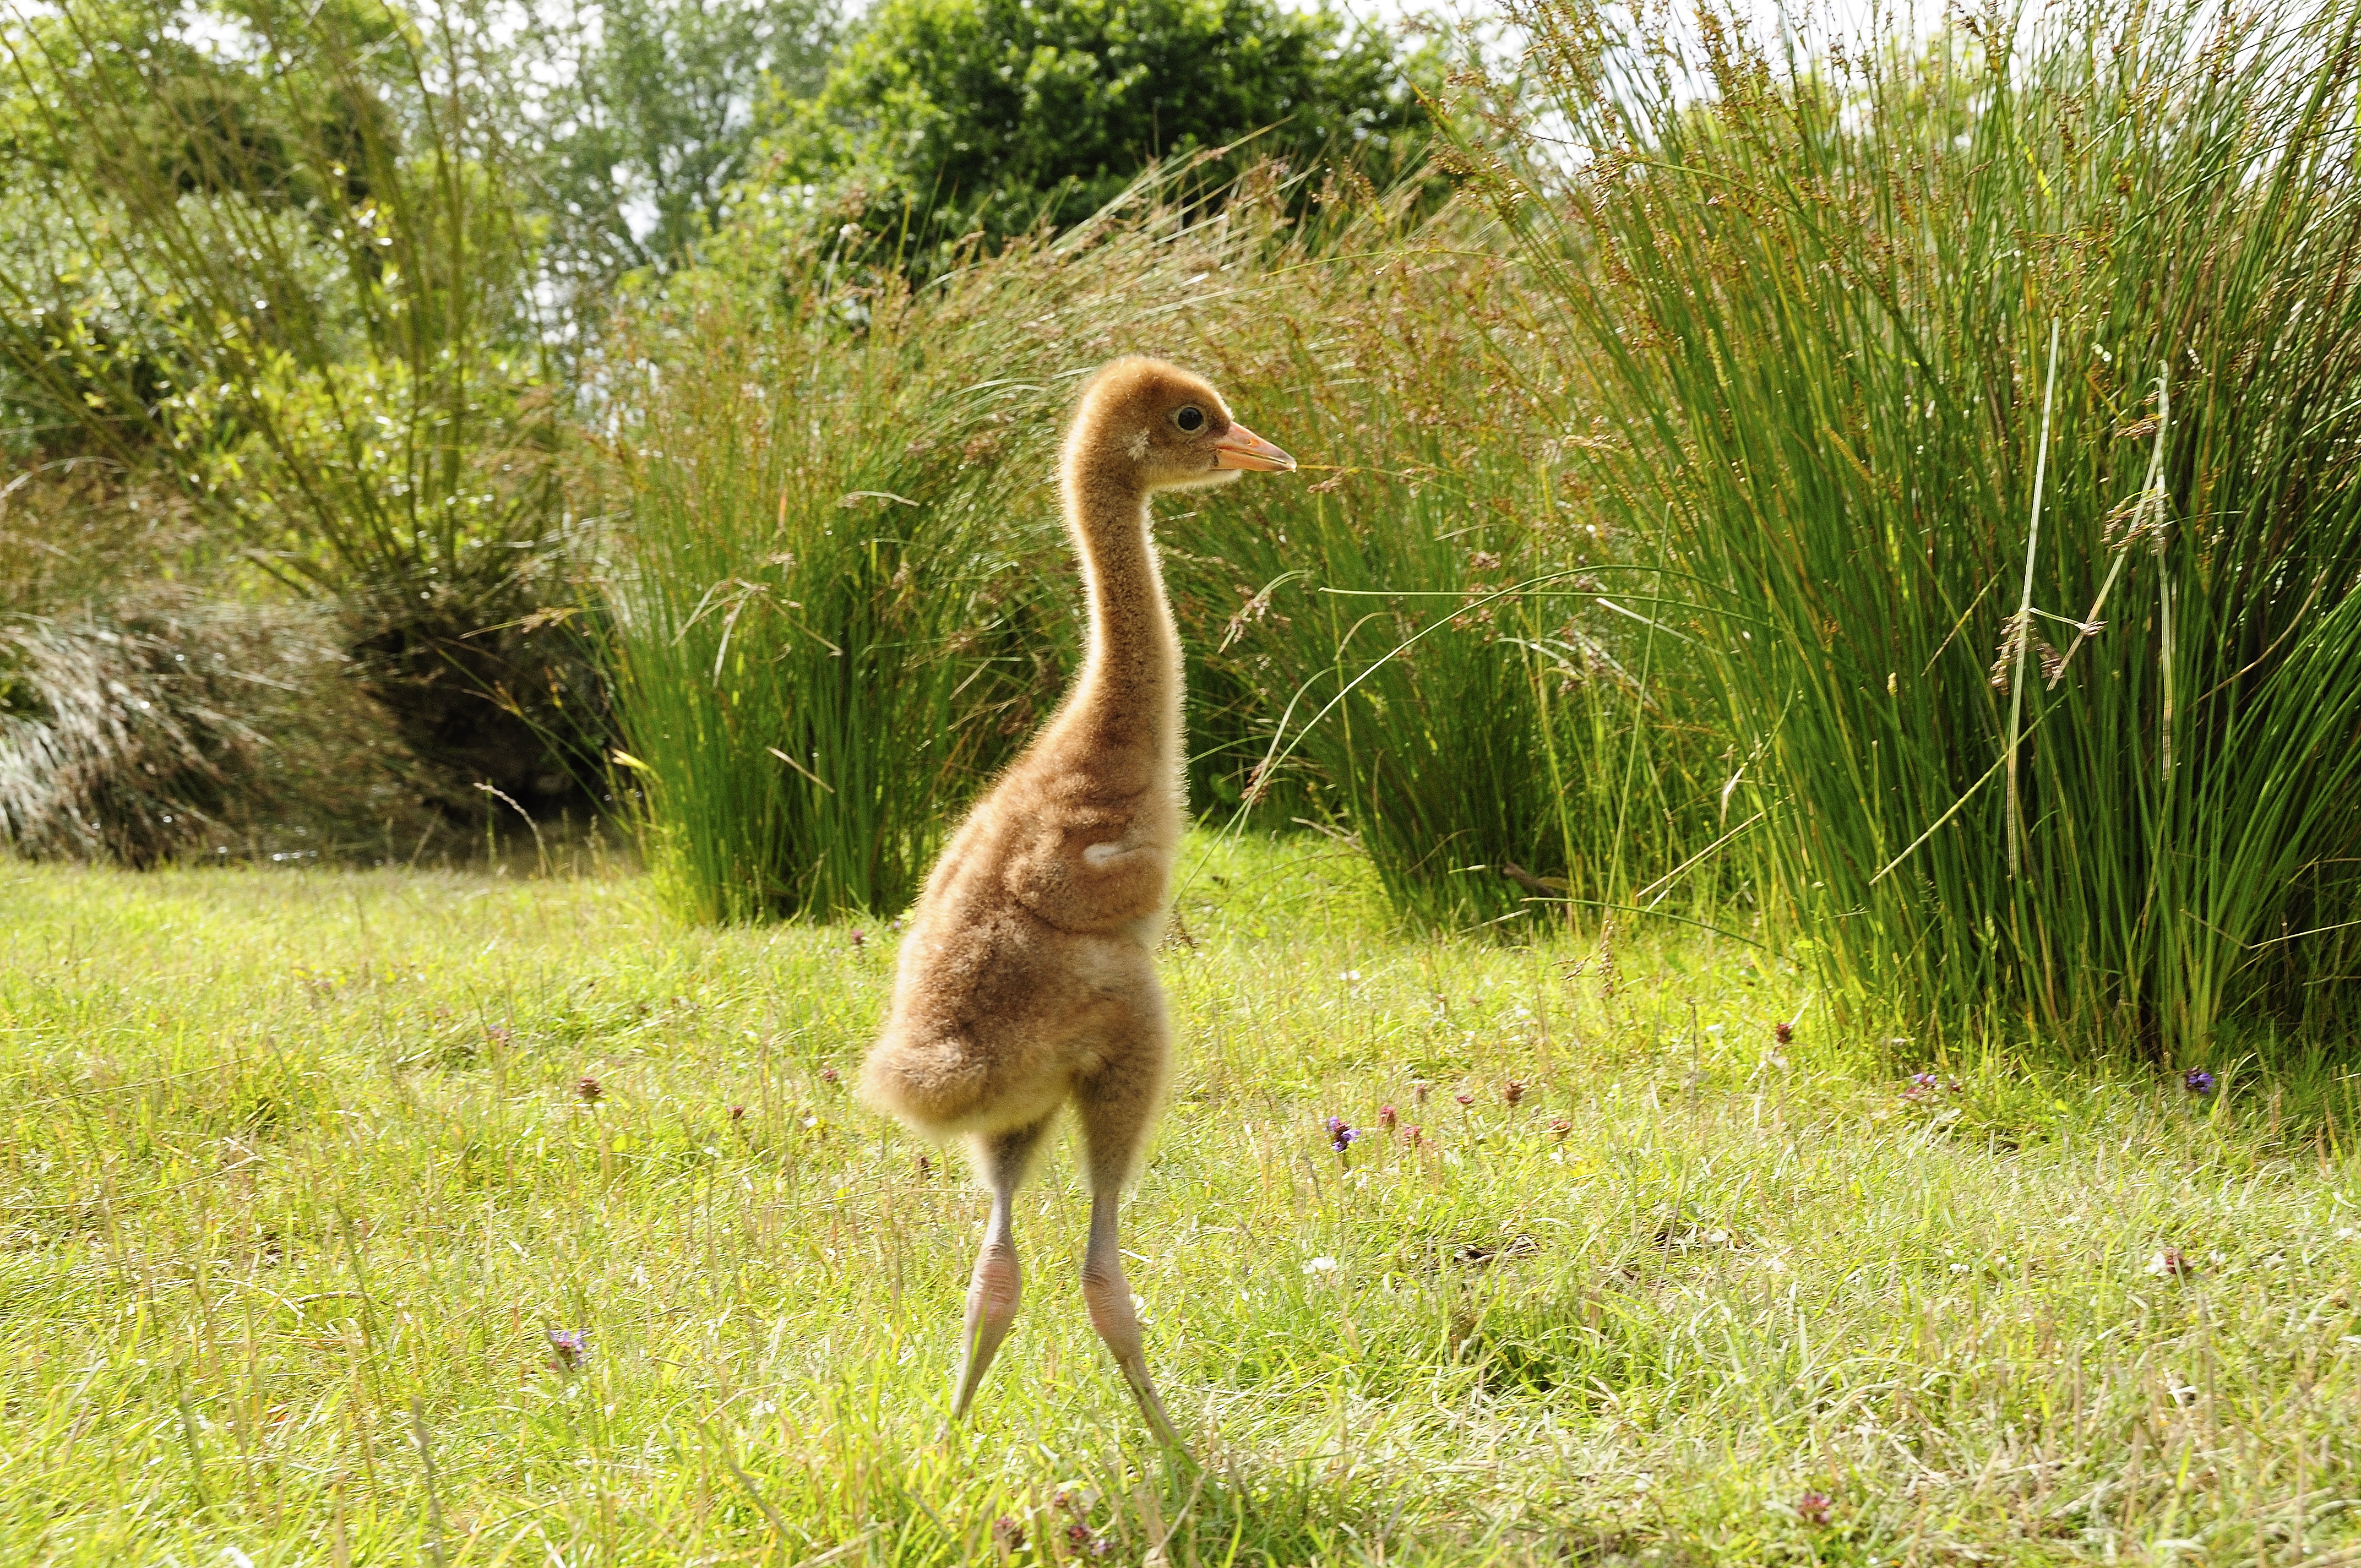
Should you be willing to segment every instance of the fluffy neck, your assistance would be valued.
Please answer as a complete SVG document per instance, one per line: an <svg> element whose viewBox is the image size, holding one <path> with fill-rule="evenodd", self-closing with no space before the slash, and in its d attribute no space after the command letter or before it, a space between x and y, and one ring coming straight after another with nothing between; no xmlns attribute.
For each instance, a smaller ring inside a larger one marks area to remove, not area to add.
<svg viewBox="0 0 2361 1568"><path fill-rule="evenodd" d="M1071 705L1111 738L1179 755L1181 683L1180 646L1149 531L1147 496L1132 483L1093 469L1087 462L1069 461L1063 477L1066 518L1080 556L1090 616L1087 652Z"/></svg>

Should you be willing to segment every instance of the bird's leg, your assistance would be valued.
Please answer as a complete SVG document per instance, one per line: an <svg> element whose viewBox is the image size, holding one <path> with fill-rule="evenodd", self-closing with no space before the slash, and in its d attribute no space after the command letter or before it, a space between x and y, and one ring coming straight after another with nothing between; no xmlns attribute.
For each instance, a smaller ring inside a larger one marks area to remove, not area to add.
<svg viewBox="0 0 2361 1568"><path fill-rule="evenodd" d="M1082 1276L1085 1299L1093 1325L1113 1354L1158 1442L1175 1450L1183 1446L1149 1378L1140 1330L1122 1264L1118 1242L1119 1187L1101 1186L1093 1194L1090 1233Z"/></svg>
<svg viewBox="0 0 2361 1568"><path fill-rule="evenodd" d="M976 1162L993 1194L990 1217L967 1293L962 1361L952 1411L953 1420L962 1419L993 1358L1013 1326L1021 1299L1021 1272L1013 1235L1013 1199L1034 1150L1048 1124L1047 1120L1031 1127L977 1139Z"/></svg>

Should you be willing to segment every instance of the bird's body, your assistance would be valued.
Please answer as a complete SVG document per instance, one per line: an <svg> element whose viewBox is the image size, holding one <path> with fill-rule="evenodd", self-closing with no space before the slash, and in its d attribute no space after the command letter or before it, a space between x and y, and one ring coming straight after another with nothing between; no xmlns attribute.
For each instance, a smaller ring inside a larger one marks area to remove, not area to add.
<svg viewBox="0 0 2361 1568"><path fill-rule="evenodd" d="M1084 390L1060 464L1066 517L1082 559L1092 622L1086 660L1063 705L956 831L928 879L902 946L891 1014L862 1070L863 1098L930 1136L964 1138L994 1197L993 1216L969 1294L967 1354L954 1410L962 1413L1016 1311L1019 1286L1008 1204L1058 1108L1071 1100L1081 1121L1095 1203L1083 1284L1093 1316L1161 1438L1173 1433L1149 1383L1115 1244L1115 1201L1144 1142L1169 1069L1168 1030L1153 954L1164 928L1169 878L1183 823L1180 649L1150 539L1148 497L1156 490L1216 482L1246 468L1292 469L1293 460L1234 422L1209 385L1159 361L1130 359L1110 365Z"/></svg>

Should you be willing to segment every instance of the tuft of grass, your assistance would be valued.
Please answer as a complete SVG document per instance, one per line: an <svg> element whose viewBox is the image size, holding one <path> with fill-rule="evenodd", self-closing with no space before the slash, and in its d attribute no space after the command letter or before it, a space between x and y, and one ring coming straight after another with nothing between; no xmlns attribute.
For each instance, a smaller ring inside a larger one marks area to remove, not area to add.
<svg viewBox="0 0 2361 1568"><path fill-rule="evenodd" d="M2361 844L2361 496L2350 463L2361 318L2350 278L2361 227L2352 168L2356 6L2263 6L2231 20L2198 7L2080 5L1961 20L1918 48L1884 35L1849 49L1809 31L1772 50L1719 7L1691 34L1622 31L1603 7L1548 0L1524 8L1547 96L1581 159L1554 162L1535 126L1479 170L1598 376L1595 415L1609 436L1586 449L1603 501L1683 575L1701 674L1726 739L1729 819L1759 824L1731 849L1781 931L1808 936L1842 1007L1891 1011L1964 1042L1989 1029L2195 1060L2226 1024L2321 1038L2350 1014Z"/></svg>
<svg viewBox="0 0 2361 1568"><path fill-rule="evenodd" d="M1399 916L1432 926L1511 925L1569 897L1585 905L1625 899L1703 839L1707 741L1664 651L1677 641L1579 575L1631 564L1554 487L1546 409L1503 410L1502 355L1543 356L1536 334L1502 328L1526 303L1514 269L1455 251L1477 215L1431 209L1419 183L1384 194L1340 175L1316 192L1316 236L1291 223L1306 193L1267 167L1232 191L1216 221L1191 221L1185 169L1156 173L1082 231L1024 242L917 291L855 236L779 258L756 223L645 313L612 353L616 489L629 498L610 590L621 721L665 887L700 919L901 906L945 821L1054 703L1076 645L1074 586L1049 467L1074 388L1115 353L1159 353L1212 374L1237 411L1305 461L1302 477L1159 503L1158 535L1190 660L1192 793L1223 819L1315 822L1364 846Z"/></svg>
<svg viewBox="0 0 2361 1568"><path fill-rule="evenodd" d="M469 1561L933 1563L990 1560L1000 1520L1023 1534L1016 1562L1148 1556L1176 1563L2003 1561L2332 1560L2356 1548L2351 1431L2361 1414L2352 1085L2222 1060L2211 1096L2154 1073L2050 1079L1999 1059L1960 1063L1927 1089L1861 1072L1882 1048L1839 1030L1795 967L1699 940L1501 942L1397 935L1368 865L1325 839L1193 840L1179 941L1163 954L1180 1051L1170 1103L1126 1217L1156 1371L1203 1468L1168 1468L1148 1442L1078 1300L1088 1196L1061 1150L1019 1204L1026 1312L968 1426L943 1432L962 1288L982 1204L952 1163L858 1112L843 1086L886 1001L895 938L876 927L683 927L642 878L521 881L436 872L3 871L12 938L0 950L0 1557L22 1563ZM1322 1119L1365 1130L1340 1160ZM570 1365L549 1332L588 1332Z"/></svg>

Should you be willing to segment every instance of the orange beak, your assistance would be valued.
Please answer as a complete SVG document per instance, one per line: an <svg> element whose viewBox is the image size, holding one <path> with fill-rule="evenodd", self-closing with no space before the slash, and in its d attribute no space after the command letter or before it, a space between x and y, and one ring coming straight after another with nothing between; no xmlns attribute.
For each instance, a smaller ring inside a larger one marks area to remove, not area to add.
<svg viewBox="0 0 2361 1568"><path fill-rule="evenodd" d="M1296 461L1288 454L1239 423L1233 422L1227 432L1211 443L1216 454L1215 469L1220 470L1240 470L1291 472L1297 468Z"/></svg>

